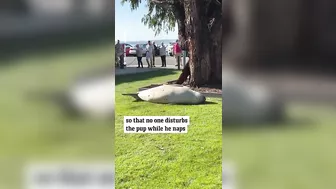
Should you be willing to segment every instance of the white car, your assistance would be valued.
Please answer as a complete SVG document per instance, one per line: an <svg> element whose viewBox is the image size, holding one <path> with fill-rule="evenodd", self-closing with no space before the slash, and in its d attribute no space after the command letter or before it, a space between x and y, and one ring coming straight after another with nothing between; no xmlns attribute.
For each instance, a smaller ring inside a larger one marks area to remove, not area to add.
<svg viewBox="0 0 336 189"><path fill-rule="evenodd" d="M136 47L134 46L130 48L129 53L130 56L136 56Z"/></svg>
<svg viewBox="0 0 336 189"><path fill-rule="evenodd" d="M131 46L129 53L130 56L137 56L136 51L136 46L132 47ZM140 47L142 51L142 55L145 56L146 56L146 44L138 44Z"/></svg>

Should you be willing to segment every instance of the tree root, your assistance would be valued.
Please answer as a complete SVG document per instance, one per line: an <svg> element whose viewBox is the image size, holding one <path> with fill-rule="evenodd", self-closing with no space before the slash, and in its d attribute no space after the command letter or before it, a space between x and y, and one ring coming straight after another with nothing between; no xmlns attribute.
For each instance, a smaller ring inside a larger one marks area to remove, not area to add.
<svg viewBox="0 0 336 189"><path fill-rule="evenodd" d="M183 68L182 72L176 82L176 84L183 84L187 79L189 75L190 77L190 73L189 60L188 61L184 68Z"/></svg>

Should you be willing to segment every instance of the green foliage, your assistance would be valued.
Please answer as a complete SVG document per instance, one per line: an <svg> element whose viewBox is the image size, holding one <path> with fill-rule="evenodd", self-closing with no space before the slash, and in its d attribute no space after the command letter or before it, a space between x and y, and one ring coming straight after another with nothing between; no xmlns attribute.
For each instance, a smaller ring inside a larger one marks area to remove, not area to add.
<svg viewBox="0 0 336 189"><path fill-rule="evenodd" d="M162 1L162 3L158 3L161 1L153 1L147 0L146 2L146 6L148 9L148 13L144 15L144 16L141 21L151 29L155 30L155 35L157 35L162 32L168 33L170 31L174 31L175 29L176 23L176 19L173 12L173 8L172 1ZM126 2L130 4L130 7L132 11L137 9L143 2L140 0L122 0L121 2L123 6Z"/></svg>

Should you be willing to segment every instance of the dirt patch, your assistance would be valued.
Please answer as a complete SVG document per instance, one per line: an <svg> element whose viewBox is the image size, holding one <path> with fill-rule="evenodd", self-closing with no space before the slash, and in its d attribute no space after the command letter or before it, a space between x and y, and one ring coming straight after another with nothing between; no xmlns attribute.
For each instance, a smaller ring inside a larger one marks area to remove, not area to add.
<svg viewBox="0 0 336 189"><path fill-rule="evenodd" d="M190 88L193 90L199 92L203 94L207 97L212 97L221 98L222 96L222 92L221 85L207 85L197 88ZM148 86L145 86L139 89L139 91L145 90L151 88L160 86L163 84L152 84ZM164 84L173 84L177 81L173 80L175 81L169 81ZM187 83L189 82L185 82L181 85L189 87L191 86Z"/></svg>
<svg viewBox="0 0 336 189"><path fill-rule="evenodd" d="M193 90L196 91L203 93L207 93L222 94L222 86L217 84L211 85L205 85L198 88L194 88L190 87L191 86L187 83L189 82L188 80L186 81L181 85L189 87ZM172 84L176 81L169 81L166 83L171 84Z"/></svg>
<svg viewBox="0 0 336 189"><path fill-rule="evenodd" d="M222 94L222 90L221 88L223 87L216 85L205 85L207 86L203 86L198 88L191 88L192 90L197 91L203 93L209 93ZM187 83L183 83L184 86L186 86L190 87Z"/></svg>

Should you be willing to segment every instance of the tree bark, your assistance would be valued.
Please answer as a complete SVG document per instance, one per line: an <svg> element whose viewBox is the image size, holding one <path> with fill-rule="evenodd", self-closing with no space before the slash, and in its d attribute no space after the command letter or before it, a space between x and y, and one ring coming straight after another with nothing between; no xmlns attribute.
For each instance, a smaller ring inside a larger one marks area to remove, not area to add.
<svg viewBox="0 0 336 189"><path fill-rule="evenodd" d="M181 48L184 50L188 50L188 47L186 41L185 24L185 17L184 6L180 1L176 1L178 2L175 2L173 6L174 6L174 15L177 21L178 29L178 39L180 43Z"/></svg>
<svg viewBox="0 0 336 189"><path fill-rule="evenodd" d="M206 84L217 83L221 83L221 55L222 37L221 29L222 25L221 20L221 7L217 5L218 9L214 8L216 5L212 5L206 1L198 1L184 0L185 19L185 23L184 23L186 40L189 48L190 74L190 85L193 87L199 87Z"/></svg>
<svg viewBox="0 0 336 189"><path fill-rule="evenodd" d="M221 83L222 81L222 48L223 40L222 42L223 36L222 29L223 25L222 18L222 12L221 7L217 5L214 9L210 9L209 11L215 14L211 16L212 20L212 24L210 30L210 49L209 53L210 53L211 74L210 83Z"/></svg>
<svg viewBox="0 0 336 189"><path fill-rule="evenodd" d="M205 25L204 16L204 1L195 1L185 0L184 6L186 19L185 23L186 33L189 50L190 72L190 85L193 87L198 87L208 82L210 77L210 60L208 50L208 40L203 39L209 34L204 30Z"/></svg>
<svg viewBox="0 0 336 189"><path fill-rule="evenodd" d="M182 72L176 82L176 84L183 84L187 79L189 75L190 77L190 71L189 60L183 69Z"/></svg>
<svg viewBox="0 0 336 189"><path fill-rule="evenodd" d="M222 19L221 0L212 1L202 0L175 0L173 4L174 15L178 26L178 36L181 48L188 51L189 56L190 84L193 87L199 87L206 84L221 83L222 63ZM180 81L183 78L179 78Z"/></svg>

